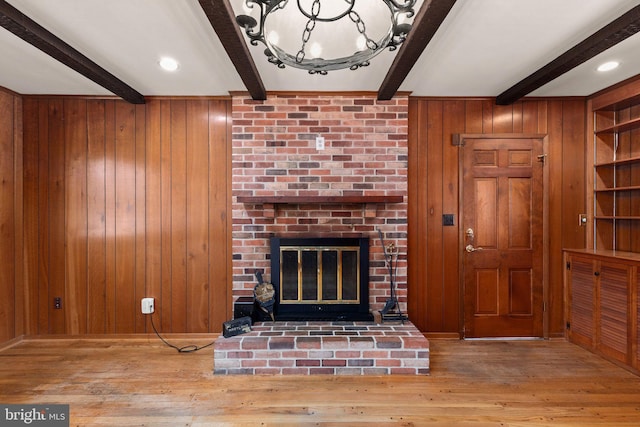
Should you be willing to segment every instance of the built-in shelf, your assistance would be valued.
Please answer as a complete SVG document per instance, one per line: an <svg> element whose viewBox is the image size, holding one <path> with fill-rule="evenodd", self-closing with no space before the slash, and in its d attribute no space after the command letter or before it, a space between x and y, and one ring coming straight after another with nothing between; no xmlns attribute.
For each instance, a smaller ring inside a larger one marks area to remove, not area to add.
<svg viewBox="0 0 640 427"><path fill-rule="evenodd" d="M599 250L637 250L635 243L640 235L640 213L637 206L640 199L640 181L638 177L640 173L640 114L638 113L640 105L640 80L636 79L592 98L591 104L593 135L592 165L588 179L593 203L590 207L594 220L593 237L593 247Z"/></svg>
<svg viewBox="0 0 640 427"><path fill-rule="evenodd" d="M614 125L603 128L596 131L596 134L611 133L618 132L622 132L640 127L640 118L635 118L630 120L618 123Z"/></svg>
<svg viewBox="0 0 640 427"><path fill-rule="evenodd" d="M611 167L615 166L630 165L638 163L640 163L640 157L633 157L631 158L621 159L613 161L594 164L595 167L598 168Z"/></svg>
<svg viewBox="0 0 640 427"><path fill-rule="evenodd" d="M636 191L640 190L640 186L618 186L620 187L615 187L599 189L594 190L594 192L599 193L613 192L630 191Z"/></svg>
<svg viewBox="0 0 640 427"><path fill-rule="evenodd" d="M386 195L382 196L368 195L362 195L360 196L237 196L238 203L259 205L263 205L263 208L265 217L275 217L275 212L278 205L315 204L355 204L362 205L364 210L364 216L369 218L376 216L378 204L388 203L403 203L404 197L400 195Z"/></svg>
<svg viewBox="0 0 640 427"><path fill-rule="evenodd" d="M621 216L615 215L617 216L605 215L600 215L593 217L597 220L640 220L640 216Z"/></svg>

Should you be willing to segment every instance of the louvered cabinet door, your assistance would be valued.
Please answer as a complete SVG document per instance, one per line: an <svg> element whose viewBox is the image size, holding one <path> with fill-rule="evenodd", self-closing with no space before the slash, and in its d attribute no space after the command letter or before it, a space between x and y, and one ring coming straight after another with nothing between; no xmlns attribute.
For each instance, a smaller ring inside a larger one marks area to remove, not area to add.
<svg viewBox="0 0 640 427"><path fill-rule="evenodd" d="M595 348L595 292L594 259L572 255L568 258L569 262L569 317L568 334L570 341L591 349Z"/></svg>
<svg viewBox="0 0 640 427"><path fill-rule="evenodd" d="M636 370L640 371L640 306L640 267L636 266L633 272L634 293L632 295L632 312L635 316L635 322L632 322L636 331L632 331L633 340L632 341L632 350L635 355L635 359L633 365Z"/></svg>
<svg viewBox="0 0 640 427"><path fill-rule="evenodd" d="M632 266L625 264L603 260L596 264L596 299L598 304L597 313L596 347L598 351L609 357L624 363L630 363L629 350L630 302L630 282Z"/></svg>

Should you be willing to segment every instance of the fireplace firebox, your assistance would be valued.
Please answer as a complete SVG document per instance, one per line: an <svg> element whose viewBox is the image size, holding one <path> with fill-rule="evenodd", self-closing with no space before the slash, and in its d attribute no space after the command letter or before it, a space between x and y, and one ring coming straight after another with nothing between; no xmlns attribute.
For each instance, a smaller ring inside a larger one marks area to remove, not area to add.
<svg viewBox="0 0 640 427"><path fill-rule="evenodd" d="M275 316L277 320L289 320L366 321L374 319L369 310L369 238L347 238L333 237L311 238L289 238L271 237L271 281L276 290Z"/></svg>

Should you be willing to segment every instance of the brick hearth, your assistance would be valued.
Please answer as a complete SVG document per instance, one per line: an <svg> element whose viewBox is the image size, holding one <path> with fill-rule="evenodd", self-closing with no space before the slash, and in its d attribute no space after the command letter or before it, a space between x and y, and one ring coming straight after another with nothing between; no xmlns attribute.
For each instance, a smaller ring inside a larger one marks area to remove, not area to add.
<svg viewBox="0 0 640 427"><path fill-rule="evenodd" d="M429 342L411 322L378 324L371 322L267 322L254 324L251 332L229 338L219 337L214 344L214 374L296 374L300 375L319 374L342 375L387 375L391 374L422 375L429 373Z"/></svg>

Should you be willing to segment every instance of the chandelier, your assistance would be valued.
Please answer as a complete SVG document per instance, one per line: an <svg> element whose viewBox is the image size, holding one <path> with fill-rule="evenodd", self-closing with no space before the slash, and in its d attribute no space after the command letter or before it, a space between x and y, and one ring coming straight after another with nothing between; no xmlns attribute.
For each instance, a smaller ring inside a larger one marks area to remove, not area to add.
<svg viewBox="0 0 640 427"><path fill-rule="evenodd" d="M257 46L259 41L267 47L264 52L270 62L281 68L289 66L306 70L311 74L325 75L328 71L348 68L352 70L369 65L371 59L386 48L392 51L404 42L411 28L411 24L405 21L413 17L416 0L367 0L356 5L356 0L245 0L243 8L245 14L237 15L236 22L244 30L252 45Z"/></svg>

